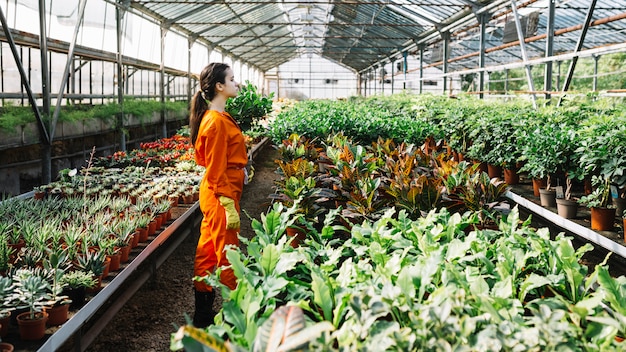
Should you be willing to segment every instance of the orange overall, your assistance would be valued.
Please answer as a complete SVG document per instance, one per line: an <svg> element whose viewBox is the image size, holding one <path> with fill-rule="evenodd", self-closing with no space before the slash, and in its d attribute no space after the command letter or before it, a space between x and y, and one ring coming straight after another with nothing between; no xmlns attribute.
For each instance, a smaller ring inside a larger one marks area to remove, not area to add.
<svg viewBox="0 0 626 352"><path fill-rule="evenodd" d="M224 249L226 245L239 245L238 235L239 229L226 230L226 217L224 208L220 203L218 197L223 196L234 199L236 210L240 211L239 203L244 182L244 169L247 163L247 150L243 134L235 121L228 113L208 110L203 117L195 145L195 159L198 164L205 167L206 171L200 185L200 208L203 214L199 239L196 251L194 270L194 276L205 276L209 272L214 272L217 267L229 266ZM231 269L221 271L221 282L233 290L236 286L236 279ZM202 292L212 291L212 288L203 282L194 281L195 289Z"/></svg>

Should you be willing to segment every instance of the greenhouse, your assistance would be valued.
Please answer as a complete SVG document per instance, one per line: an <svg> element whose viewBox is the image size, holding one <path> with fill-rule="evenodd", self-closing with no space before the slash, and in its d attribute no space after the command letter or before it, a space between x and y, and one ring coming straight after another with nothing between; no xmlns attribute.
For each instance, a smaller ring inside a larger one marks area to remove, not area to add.
<svg viewBox="0 0 626 352"><path fill-rule="evenodd" d="M587 0L253 0L181 1L159 0L0 0L0 351L581 351L622 351L626 349L626 95L626 0Z"/></svg>

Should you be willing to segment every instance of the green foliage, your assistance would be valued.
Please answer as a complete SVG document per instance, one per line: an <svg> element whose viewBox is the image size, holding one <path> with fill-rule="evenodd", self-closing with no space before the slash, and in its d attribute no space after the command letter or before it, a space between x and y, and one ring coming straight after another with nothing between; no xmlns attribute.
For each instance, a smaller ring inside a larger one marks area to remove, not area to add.
<svg viewBox="0 0 626 352"><path fill-rule="evenodd" d="M328 136L340 133L350 137L355 143L368 144L374 142L380 137L385 139L389 138L399 142L405 141L409 143L422 144L428 136L438 135L436 127L425 119L416 119L415 114L411 109L412 101L410 95L400 95L387 98L355 98L343 101L304 101L297 104L292 108L282 112L270 126L269 136L277 144L286 139L293 133L311 138L319 138L323 140Z"/></svg>
<svg viewBox="0 0 626 352"><path fill-rule="evenodd" d="M247 80L246 83L240 86L239 92L236 97L227 99L226 110L240 125L245 126L244 130L255 121L269 113L272 109L272 105L273 93L266 97L257 92L257 87Z"/></svg>
<svg viewBox="0 0 626 352"><path fill-rule="evenodd" d="M35 120L33 110L28 106L20 106L4 105L0 110L0 129L6 131L10 132L14 132L18 126L24 125Z"/></svg>
<svg viewBox="0 0 626 352"><path fill-rule="evenodd" d="M610 277L602 265L590 274L580 260L590 246L574 249L570 238L559 236L552 240L547 229L536 230L521 222L516 208L500 222L497 230L465 231L475 221L472 213L452 214L445 210L431 212L416 220L410 220L404 212L390 211L378 220L353 226L349 240L337 241L331 219L325 225L305 246L293 249L284 235L267 244L267 237L255 237L247 241L248 253L233 247L227 254L240 284L235 291L226 291L224 307L216 319L217 324L208 328L209 333L222 337L250 351L261 326L265 326L278 307L295 306L302 308L308 326L325 322L335 327L331 335L323 333L309 343L308 349L329 351L352 350L406 351L451 349L488 350L488 346L508 346L503 350L599 350L616 350L620 347L614 337L625 332L623 301L624 280ZM275 208L262 221L281 217L281 209Z"/></svg>
<svg viewBox="0 0 626 352"><path fill-rule="evenodd" d="M61 107L59 114L58 121L74 122L78 122L91 119L97 119L105 121L112 121L121 111L120 105L116 102L104 103L106 104L94 105L85 104L77 105L65 105ZM181 112L187 110L187 101L166 101L164 105L160 101L154 100L147 100L125 99L124 104L124 110L125 114L131 114L140 118L144 118L150 116L155 112L164 109L171 112ZM11 132L16 132L17 127L25 125L36 121L34 112L30 106L17 106L7 105L0 108L0 130ZM43 117L46 124L49 124L49 118Z"/></svg>
<svg viewBox="0 0 626 352"><path fill-rule="evenodd" d="M594 175L592 178L592 184L595 188L591 194L584 196L580 198L579 203L590 208L603 208L612 207L610 193L610 179L601 177Z"/></svg>

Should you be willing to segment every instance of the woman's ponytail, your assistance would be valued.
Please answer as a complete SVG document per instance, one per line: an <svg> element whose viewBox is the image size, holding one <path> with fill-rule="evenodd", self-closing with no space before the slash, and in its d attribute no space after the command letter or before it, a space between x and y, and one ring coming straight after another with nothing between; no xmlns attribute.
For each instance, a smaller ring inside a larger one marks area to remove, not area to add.
<svg viewBox="0 0 626 352"><path fill-rule="evenodd" d="M203 98L201 91L197 91L192 98L190 108L189 126L190 132L191 142L194 147L197 138L201 122L203 117L208 107L207 101Z"/></svg>
<svg viewBox="0 0 626 352"><path fill-rule="evenodd" d="M190 119L189 124L191 141L194 146L199 133L200 124L205 113L209 108L210 101L212 101L215 96L215 88L217 83L225 84L226 74L226 70L230 67L226 64L222 63L210 63L201 71L199 83L201 89L196 92L192 98L190 106Z"/></svg>

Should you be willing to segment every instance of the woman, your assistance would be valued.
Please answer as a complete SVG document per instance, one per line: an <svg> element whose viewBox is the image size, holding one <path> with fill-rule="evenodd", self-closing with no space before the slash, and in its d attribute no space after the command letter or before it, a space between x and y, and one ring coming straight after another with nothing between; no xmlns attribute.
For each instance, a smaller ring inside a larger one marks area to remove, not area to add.
<svg viewBox="0 0 626 352"><path fill-rule="evenodd" d="M206 170L200 185L200 208L203 214L199 239L196 251L194 270L194 276L204 276L220 267L229 266L224 249L228 245L239 246L238 235L240 225L239 204L245 177L245 168L248 159L246 146L242 132L236 121L225 110L226 100L238 94L238 85L229 66L222 63L211 63L202 70L200 77L200 89L193 97L190 110L190 128L191 140L195 148L195 160L199 165L204 166ZM215 314L212 308L215 295L214 289L202 281L195 281L195 309L193 322L196 327L205 327L212 324ZM236 279L231 269L221 270L220 281L231 289L236 288Z"/></svg>

